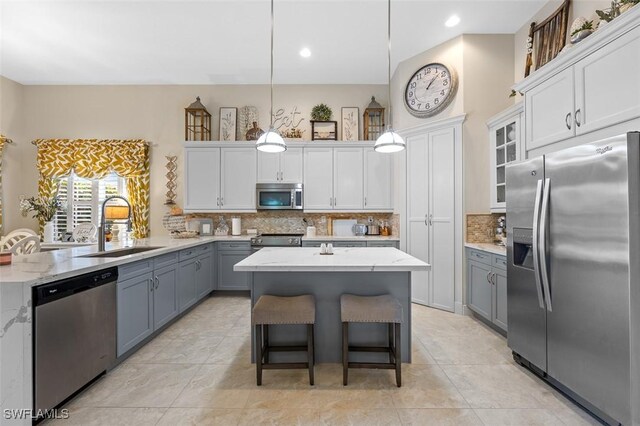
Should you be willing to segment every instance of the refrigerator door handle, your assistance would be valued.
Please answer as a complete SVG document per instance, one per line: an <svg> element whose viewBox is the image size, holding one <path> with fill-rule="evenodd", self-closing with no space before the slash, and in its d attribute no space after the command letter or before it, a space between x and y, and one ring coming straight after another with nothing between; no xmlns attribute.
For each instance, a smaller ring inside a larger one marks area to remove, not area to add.
<svg viewBox="0 0 640 426"><path fill-rule="evenodd" d="M540 274L540 270L539 247L538 243L540 218L540 210L543 188L543 182L540 178L537 183L537 184L533 216L533 239L532 243L533 253L534 273L539 304L539 307L544 310L545 308L543 297L542 284Z"/></svg>
<svg viewBox="0 0 640 426"><path fill-rule="evenodd" d="M546 238L548 219L548 208L550 192L550 179L546 177L544 186L543 197L540 216L540 228L539 232L540 234L539 241L540 274L542 279L548 312L552 312L552 301L548 274Z"/></svg>

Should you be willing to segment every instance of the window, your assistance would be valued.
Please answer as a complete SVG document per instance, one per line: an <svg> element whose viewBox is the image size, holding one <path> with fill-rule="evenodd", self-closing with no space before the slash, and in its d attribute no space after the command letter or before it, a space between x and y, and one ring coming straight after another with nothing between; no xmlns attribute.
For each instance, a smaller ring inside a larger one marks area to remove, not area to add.
<svg viewBox="0 0 640 426"><path fill-rule="evenodd" d="M92 180L79 177L72 173L69 177L60 179L58 196L66 209L57 213L54 221L57 239L61 238L66 232L71 232L80 223L90 223L99 224L101 217L100 207L105 198L116 195L127 196L125 179L113 173L102 179L96 179Z"/></svg>

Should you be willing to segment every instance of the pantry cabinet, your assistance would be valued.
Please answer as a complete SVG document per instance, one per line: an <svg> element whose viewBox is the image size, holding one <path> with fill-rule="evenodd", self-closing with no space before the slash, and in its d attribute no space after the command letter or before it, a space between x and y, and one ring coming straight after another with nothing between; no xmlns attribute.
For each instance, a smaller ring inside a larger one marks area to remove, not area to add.
<svg viewBox="0 0 640 426"><path fill-rule="evenodd" d="M633 8L565 52L514 86L514 89L525 95L525 144L527 152L575 137L598 131L597 138L613 136L625 130L614 126L634 120L637 124L640 117L640 33L640 8Z"/></svg>

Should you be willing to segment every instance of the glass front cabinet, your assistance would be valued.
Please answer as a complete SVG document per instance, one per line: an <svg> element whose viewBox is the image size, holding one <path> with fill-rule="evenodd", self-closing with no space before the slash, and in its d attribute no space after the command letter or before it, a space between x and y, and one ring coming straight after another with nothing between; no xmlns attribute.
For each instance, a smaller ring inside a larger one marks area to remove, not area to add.
<svg viewBox="0 0 640 426"><path fill-rule="evenodd" d="M502 213L506 212L505 195L506 191L505 168L507 164L519 161L523 158L521 151L523 133L521 127L522 122L523 106L521 102L505 110L490 119L487 124L489 130L490 146L490 208L492 213Z"/></svg>

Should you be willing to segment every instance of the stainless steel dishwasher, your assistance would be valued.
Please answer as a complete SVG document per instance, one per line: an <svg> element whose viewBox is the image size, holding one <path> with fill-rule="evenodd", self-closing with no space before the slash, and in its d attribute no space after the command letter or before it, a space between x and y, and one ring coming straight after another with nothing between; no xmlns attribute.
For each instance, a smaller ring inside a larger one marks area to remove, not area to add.
<svg viewBox="0 0 640 426"><path fill-rule="evenodd" d="M34 324L33 332L34 350L34 410L48 410L56 407L104 372L114 363L116 356L116 283L118 275L118 268L111 268L39 286L33 288Z"/></svg>

